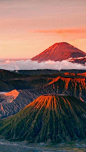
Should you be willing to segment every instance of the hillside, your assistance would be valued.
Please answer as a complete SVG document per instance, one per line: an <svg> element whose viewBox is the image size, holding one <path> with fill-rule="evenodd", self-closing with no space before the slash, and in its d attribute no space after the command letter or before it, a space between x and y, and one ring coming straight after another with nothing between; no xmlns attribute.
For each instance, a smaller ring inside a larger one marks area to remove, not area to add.
<svg viewBox="0 0 86 152"><path fill-rule="evenodd" d="M79 71L69 71L71 70L65 71L63 70L58 72L57 70L39 70L29 71L30 70L26 71L25 72L21 71L22 73L21 75L17 73L17 75L14 74L8 71L9 72L7 72L9 76L6 80L6 75L1 79L0 80L0 119L4 117L7 117L15 114L39 96L45 94L59 94L70 95L75 97L85 102L86 102L86 72L81 70ZM30 73L32 75L27 75ZM12 76L13 74L13 78ZM22 75L22 77L20 76ZM5 93L6 92L8 93Z"/></svg>
<svg viewBox="0 0 86 152"><path fill-rule="evenodd" d="M67 60L74 63L77 63L85 65L86 61L86 56L85 57L75 58L71 58Z"/></svg>
<svg viewBox="0 0 86 152"><path fill-rule="evenodd" d="M15 140L25 140L29 142L52 142L56 143L74 141L78 141L86 139L86 103L83 102L77 99L70 96L63 96L53 95L47 94L49 95L44 95L40 96L18 113L17 114L6 119L1 120L0 123L0 135L5 137L6 139Z"/></svg>
<svg viewBox="0 0 86 152"><path fill-rule="evenodd" d="M65 42L60 42L62 43L55 43L55 44L51 46L47 49L31 59L31 60L41 62L49 60L55 61L59 61L66 60L69 58L73 58L84 57L86 56L86 53L73 46L72 45Z"/></svg>
<svg viewBox="0 0 86 152"><path fill-rule="evenodd" d="M76 74L75 76L72 74L68 75L67 74L65 78L65 76L61 77L63 76L57 76L59 77L49 79L49 82L45 84L41 87L37 87L37 89L35 90L35 94L39 95L44 94L52 93L61 94L70 95L78 98L81 99L81 100L86 102L86 78L84 77L76 77ZM34 92L32 91L34 91L34 89L30 91Z"/></svg>
<svg viewBox="0 0 86 152"><path fill-rule="evenodd" d="M37 95L36 95L33 93L29 92L29 90L22 90L16 91L18 90L13 90L9 92L4 94L0 94L0 118L7 117L11 115L13 115L18 112L27 105L35 99L36 99Z"/></svg>

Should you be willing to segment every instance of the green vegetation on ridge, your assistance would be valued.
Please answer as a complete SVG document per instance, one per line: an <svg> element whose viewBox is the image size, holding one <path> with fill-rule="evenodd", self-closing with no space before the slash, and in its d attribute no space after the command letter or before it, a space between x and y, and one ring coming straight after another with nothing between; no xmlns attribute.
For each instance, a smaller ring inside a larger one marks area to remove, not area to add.
<svg viewBox="0 0 86 152"><path fill-rule="evenodd" d="M73 97L69 96L46 95L42 95L36 99L17 114L6 119L1 120L0 123L0 135L5 137L6 139L15 140L26 140L29 142L52 142L56 143L68 141L67 142L73 141L77 141L86 139L86 103L83 102Z"/></svg>

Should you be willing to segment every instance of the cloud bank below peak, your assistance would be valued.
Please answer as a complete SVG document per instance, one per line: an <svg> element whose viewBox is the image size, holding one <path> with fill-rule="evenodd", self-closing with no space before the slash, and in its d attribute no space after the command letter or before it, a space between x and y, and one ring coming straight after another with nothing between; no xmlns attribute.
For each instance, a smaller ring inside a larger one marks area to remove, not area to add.
<svg viewBox="0 0 86 152"><path fill-rule="evenodd" d="M44 62L38 63L37 61L27 60L17 60L19 61L13 60L0 60L0 69L11 70L29 70L44 69L53 69L57 70L66 69L81 69L86 70L86 64L84 65L79 64L75 63L72 63L66 60L60 61L62 62L56 61L57 62L53 61L49 61L51 60Z"/></svg>

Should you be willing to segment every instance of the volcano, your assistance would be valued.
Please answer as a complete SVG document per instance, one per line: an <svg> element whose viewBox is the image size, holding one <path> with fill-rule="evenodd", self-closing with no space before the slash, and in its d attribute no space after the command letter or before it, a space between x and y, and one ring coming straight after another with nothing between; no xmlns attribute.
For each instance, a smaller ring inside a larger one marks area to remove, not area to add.
<svg viewBox="0 0 86 152"><path fill-rule="evenodd" d="M0 135L10 140L20 140L24 141L25 140L29 142L52 142L56 143L74 141L82 140L86 139L86 103L83 102L73 97L69 96L64 96L52 94L53 95L47 94L49 95L42 95L40 96L28 105L25 108L15 115L10 117L6 119L2 119L0 122Z"/></svg>
<svg viewBox="0 0 86 152"><path fill-rule="evenodd" d="M72 45L65 42L60 42L62 43L56 43L41 53L31 59L31 60L41 62L49 60L55 61L59 61L66 60L69 58L73 58L84 57L86 56L86 53L73 46Z"/></svg>

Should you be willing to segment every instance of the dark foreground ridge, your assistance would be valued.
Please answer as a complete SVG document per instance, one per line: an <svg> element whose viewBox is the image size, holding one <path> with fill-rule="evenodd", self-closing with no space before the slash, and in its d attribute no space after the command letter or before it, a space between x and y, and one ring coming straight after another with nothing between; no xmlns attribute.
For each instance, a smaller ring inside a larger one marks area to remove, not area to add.
<svg viewBox="0 0 86 152"><path fill-rule="evenodd" d="M42 95L36 99L27 106L17 114L6 119L1 120L0 123L0 135L6 138L6 139L15 140L25 140L29 142L51 142L58 143L62 142L79 141L86 139L86 103L83 102L73 97L69 96L48 95L47 95Z"/></svg>

